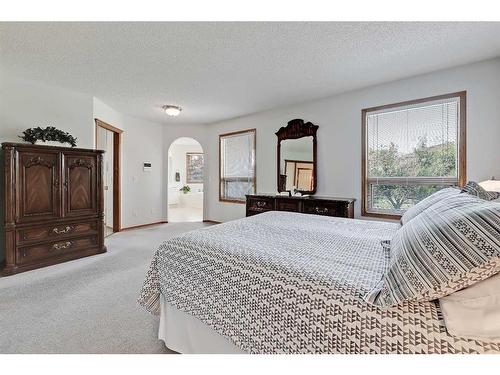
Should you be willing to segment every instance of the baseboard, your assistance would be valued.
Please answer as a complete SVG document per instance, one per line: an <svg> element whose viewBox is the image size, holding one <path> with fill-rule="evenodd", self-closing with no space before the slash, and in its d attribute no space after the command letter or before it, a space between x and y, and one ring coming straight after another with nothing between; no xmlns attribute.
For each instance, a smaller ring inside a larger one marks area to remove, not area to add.
<svg viewBox="0 0 500 375"><path fill-rule="evenodd" d="M168 223L168 221L160 221L158 222L150 223L133 226L126 227L121 229L120 231L124 231L128 230L141 228L155 225L164 224Z"/></svg>
<svg viewBox="0 0 500 375"><path fill-rule="evenodd" d="M124 231L128 230L141 228L155 225L164 224L168 223L168 221L160 221L158 222L144 224L133 226L123 228L122 227L120 231ZM217 224L221 224L221 222L212 220L204 220L202 221L206 223Z"/></svg>

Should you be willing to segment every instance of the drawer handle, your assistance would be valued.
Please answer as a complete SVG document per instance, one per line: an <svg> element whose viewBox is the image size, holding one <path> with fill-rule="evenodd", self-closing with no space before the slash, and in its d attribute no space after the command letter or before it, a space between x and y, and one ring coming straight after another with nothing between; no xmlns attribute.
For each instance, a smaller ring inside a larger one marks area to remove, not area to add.
<svg viewBox="0 0 500 375"><path fill-rule="evenodd" d="M325 208L317 207L316 205L315 210L315 212L319 214L329 213L328 212L328 208L324 207Z"/></svg>
<svg viewBox="0 0 500 375"><path fill-rule="evenodd" d="M61 234L65 234L69 232L73 229L71 226L67 226L63 229L55 228L53 230L54 233L59 235Z"/></svg>
<svg viewBox="0 0 500 375"><path fill-rule="evenodd" d="M260 201L256 202L257 207L261 208L266 206L266 202L265 202Z"/></svg>
<svg viewBox="0 0 500 375"><path fill-rule="evenodd" d="M71 247L72 243L71 241L68 241L64 243L57 243L53 245L53 249L57 250L66 249L70 247Z"/></svg>

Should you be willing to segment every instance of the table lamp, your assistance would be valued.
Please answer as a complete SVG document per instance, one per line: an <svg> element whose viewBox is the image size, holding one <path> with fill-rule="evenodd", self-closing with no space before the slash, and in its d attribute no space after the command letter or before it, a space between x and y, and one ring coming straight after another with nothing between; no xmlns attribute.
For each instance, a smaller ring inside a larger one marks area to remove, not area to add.
<svg viewBox="0 0 500 375"><path fill-rule="evenodd" d="M479 183L480 186L487 191L492 192L496 192L500 193L500 180L497 180L493 177L491 177L491 179L483 181Z"/></svg>

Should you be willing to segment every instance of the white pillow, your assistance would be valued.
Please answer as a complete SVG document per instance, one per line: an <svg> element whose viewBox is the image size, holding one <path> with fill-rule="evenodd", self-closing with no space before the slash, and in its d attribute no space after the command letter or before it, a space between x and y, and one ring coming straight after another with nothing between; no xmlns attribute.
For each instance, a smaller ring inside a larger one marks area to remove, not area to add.
<svg viewBox="0 0 500 375"><path fill-rule="evenodd" d="M500 342L500 273L475 284L471 286L439 299L444 318L447 331L450 335L468 338L489 341Z"/></svg>
<svg viewBox="0 0 500 375"><path fill-rule="evenodd" d="M390 260L381 281L364 296L365 301L380 307L389 307L408 301L431 301L448 295L491 277L500 271L500 204L484 200L468 194L459 193L432 205L398 229L390 241Z"/></svg>
<svg viewBox="0 0 500 375"><path fill-rule="evenodd" d="M460 194L460 189L453 187L449 187L440 190L432 194L421 201L415 205L409 208L402 216L400 221L402 225L404 225L434 204L443 200L450 197L455 196Z"/></svg>

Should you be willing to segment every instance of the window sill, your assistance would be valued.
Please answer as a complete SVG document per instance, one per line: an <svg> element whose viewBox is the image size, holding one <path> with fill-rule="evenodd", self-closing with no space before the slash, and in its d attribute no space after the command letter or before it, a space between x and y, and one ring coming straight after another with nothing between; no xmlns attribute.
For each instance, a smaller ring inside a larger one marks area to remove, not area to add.
<svg viewBox="0 0 500 375"><path fill-rule="evenodd" d="M366 212L362 212L361 215L363 217L370 217L383 219L394 220L400 220L402 216L403 215L395 214L386 214L382 213Z"/></svg>

